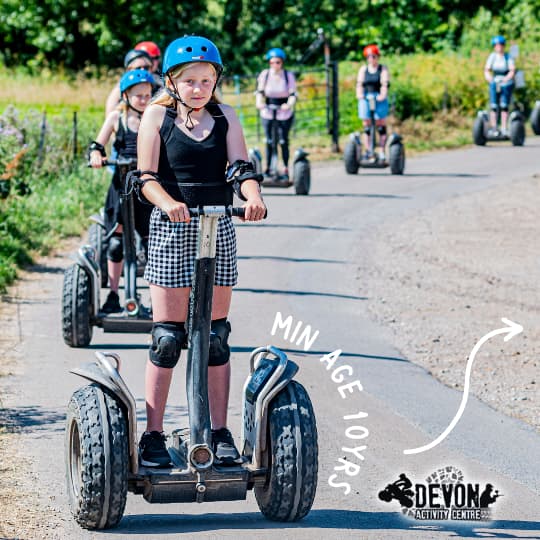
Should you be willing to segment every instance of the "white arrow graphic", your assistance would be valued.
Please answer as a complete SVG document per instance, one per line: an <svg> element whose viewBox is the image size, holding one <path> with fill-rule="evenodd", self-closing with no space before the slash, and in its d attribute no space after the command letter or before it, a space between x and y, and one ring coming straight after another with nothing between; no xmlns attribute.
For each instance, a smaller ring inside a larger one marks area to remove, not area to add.
<svg viewBox="0 0 540 540"><path fill-rule="evenodd" d="M476 355L483 344L493 337L499 334L507 334L504 338L505 343L523 331L523 327L506 318L501 318L502 322L508 326L489 332L478 341L472 350L469 356L466 368L464 388L462 400L458 411L449 425L443 433L432 442L421 447L403 450L403 454L416 454L424 452L433 448L443 441L458 423L465 409L467 403L469 391L470 377L473 363Z"/></svg>

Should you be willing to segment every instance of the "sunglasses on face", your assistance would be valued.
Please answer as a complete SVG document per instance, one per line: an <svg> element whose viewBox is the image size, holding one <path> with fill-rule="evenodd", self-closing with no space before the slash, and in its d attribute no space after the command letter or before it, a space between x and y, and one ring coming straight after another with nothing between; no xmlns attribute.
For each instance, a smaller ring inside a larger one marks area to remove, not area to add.
<svg viewBox="0 0 540 540"><path fill-rule="evenodd" d="M280 60L270 60L270 64L281 64L284 63Z"/></svg>
<svg viewBox="0 0 540 540"><path fill-rule="evenodd" d="M368 53L367 58L378 58L378 55L373 54L369 54Z"/></svg>

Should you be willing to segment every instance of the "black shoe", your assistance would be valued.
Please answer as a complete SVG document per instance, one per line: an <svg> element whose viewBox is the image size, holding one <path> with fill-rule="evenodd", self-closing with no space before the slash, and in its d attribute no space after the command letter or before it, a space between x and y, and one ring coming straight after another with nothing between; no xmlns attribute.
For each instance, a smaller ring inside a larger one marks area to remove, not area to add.
<svg viewBox="0 0 540 540"><path fill-rule="evenodd" d="M139 445L139 456L141 465L151 467L170 467L171 465L170 456L167 450L165 443L166 438L164 434L157 431L153 431L149 433L145 432L142 436Z"/></svg>
<svg viewBox="0 0 540 540"><path fill-rule="evenodd" d="M226 428L221 428L217 430L212 430L212 448L214 455L214 462L216 465L231 466L242 464L243 460L235 446L231 432Z"/></svg>
<svg viewBox="0 0 540 540"><path fill-rule="evenodd" d="M107 314L116 313L122 312L122 308L119 301L119 297L117 293L113 291L110 291L105 302L102 307L100 311Z"/></svg>

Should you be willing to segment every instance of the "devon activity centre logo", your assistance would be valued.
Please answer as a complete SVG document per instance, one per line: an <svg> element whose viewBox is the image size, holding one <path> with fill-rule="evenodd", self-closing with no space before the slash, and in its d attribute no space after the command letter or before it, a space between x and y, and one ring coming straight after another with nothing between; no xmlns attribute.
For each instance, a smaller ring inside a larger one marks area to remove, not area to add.
<svg viewBox="0 0 540 540"><path fill-rule="evenodd" d="M491 506L502 494L490 483L475 483L465 482L463 473L458 469L452 466L447 466L436 471L429 475L423 483L413 483L405 473L401 473L397 480L387 485L378 495L380 500L390 503L395 499L402 507L402 513L406 516L419 520L492 521Z"/></svg>

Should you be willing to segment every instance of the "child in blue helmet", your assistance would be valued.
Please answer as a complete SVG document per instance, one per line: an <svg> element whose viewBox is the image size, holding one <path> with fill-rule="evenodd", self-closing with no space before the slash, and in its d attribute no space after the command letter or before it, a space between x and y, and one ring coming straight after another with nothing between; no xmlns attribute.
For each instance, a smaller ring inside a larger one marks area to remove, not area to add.
<svg viewBox="0 0 540 540"><path fill-rule="evenodd" d="M153 65L153 60L149 53L143 49L132 49L127 52L124 58L124 68L125 72L139 69L143 69L153 74L153 92L155 92L159 85L154 74L152 73ZM121 94L119 84L116 84L111 90L107 98L105 106L105 116L107 117L117 106L121 101Z"/></svg>
<svg viewBox="0 0 540 540"><path fill-rule="evenodd" d="M151 98L153 76L148 71L140 69L126 72L122 77L119 85L122 101L107 117L95 141L89 147L89 160L92 167L99 168L103 166L103 160L106 159L105 146L113 136L114 138L113 146L117 158L137 158L137 152L136 141L141 117ZM122 272L123 249L122 242L122 217L120 207L120 195L123 190L119 170L115 168L105 203L105 223L107 234L114 230L109 240L107 254L110 292L100 312L108 314L122 311L118 296L119 283ZM134 200L135 220L136 228L143 240L147 239L149 218L151 209L146 205L142 205L139 200Z"/></svg>
<svg viewBox="0 0 540 540"><path fill-rule="evenodd" d="M501 111L501 130L503 135L507 135L507 129L508 111L514 86L515 64L513 59L505 50L506 39L501 34L492 38L491 43L494 49L487 59L484 70L484 75L486 80L489 84L490 116L491 131L495 134L497 127L497 111L499 106ZM498 104L497 87L499 87L500 96Z"/></svg>
<svg viewBox="0 0 540 540"><path fill-rule="evenodd" d="M141 465L161 467L171 466L163 431L163 419L173 370L186 339L186 323L198 233L198 218L190 219L188 208L201 205L231 205L233 200L233 188L225 179L227 164L231 164L236 171L235 192L244 202L246 221L258 221L264 217L265 207L260 194L259 177L249 161L242 128L233 108L219 103L214 93L223 67L218 49L210 40L199 36L185 36L174 41L167 47L163 61L164 89L152 102L142 119L138 142L138 163L141 195L155 205L150 222L149 255L144 277L149 281L153 310L152 342L146 369L146 400L147 424L139 445ZM236 240L234 228L230 216L219 219L216 253L216 272L214 284L208 375L208 391L212 433L212 446L215 464L233 465L242 461L227 424L230 373L228 337L231 327L227 319L233 287L237 281ZM161 219L162 212L166 213L169 219Z"/></svg>
<svg viewBox="0 0 540 540"><path fill-rule="evenodd" d="M289 147L289 134L294 118L294 106L296 102L296 82L294 74L284 69L286 54L281 48L271 48L265 56L269 63L269 68L262 71L257 79L256 106L259 110L266 137L267 149L267 173L270 163L273 145L272 136L273 112L268 105L279 105L276 115L278 126L278 134L284 168L283 173L284 180L288 180Z"/></svg>

